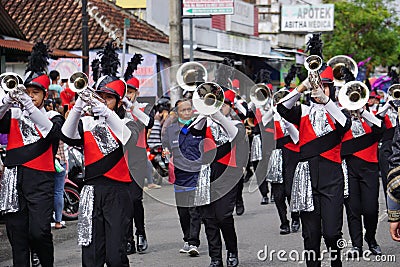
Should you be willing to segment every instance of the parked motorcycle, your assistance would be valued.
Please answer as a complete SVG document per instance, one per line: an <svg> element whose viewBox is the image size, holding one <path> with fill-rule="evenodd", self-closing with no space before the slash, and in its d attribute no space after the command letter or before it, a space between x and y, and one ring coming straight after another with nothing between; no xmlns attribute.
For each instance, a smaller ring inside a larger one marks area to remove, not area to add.
<svg viewBox="0 0 400 267"><path fill-rule="evenodd" d="M82 148L72 146L68 148L68 161L67 165L68 171L67 176L65 180L64 191L64 208L62 212L64 220L74 220L78 219L79 210L80 192L83 186L84 170L84 161L83 157Z"/></svg>
<svg viewBox="0 0 400 267"><path fill-rule="evenodd" d="M163 149L161 145L158 145L148 150L148 158L152 164L154 168L153 177L155 183L159 185L161 185L163 180L168 178L168 164L162 156L162 151Z"/></svg>

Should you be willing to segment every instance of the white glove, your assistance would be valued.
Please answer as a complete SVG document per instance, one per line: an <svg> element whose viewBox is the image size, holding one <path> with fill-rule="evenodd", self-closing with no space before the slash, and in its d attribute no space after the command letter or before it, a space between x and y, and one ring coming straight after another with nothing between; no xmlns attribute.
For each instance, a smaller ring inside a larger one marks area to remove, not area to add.
<svg viewBox="0 0 400 267"><path fill-rule="evenodd" d="M138 120L140 120L146 127L149 123L150 119L148 115L142 111L139 107L140 106L138 102L136 101L133 103L132 103L130 108L132 112L132 114L138 118Z"/></svg>
<svg viewBox="0 0 400 267"><path fill-rule="evenodd" d="M306 78L302 83L307 89L311 89L312 87L311 83L310 83L308 78Z"/></svg>
<svg viewBox="0 0 400 267"><path fill-rule="evenodd" d="M107 119L111 114L112 112L105 104L100 102L101 101L95 100L94 101L95 105L92 108L93 115L99 117L103 117Z"/></svg>
<svg viewBox="0 0 400 267"><path fill-rule="evenodd" d="M85 100L84 102L79 96L78 99L77 99L73 108L76 112L81 113L83 110L88 104Z"/></svg>
<svg viewBox="0 0 400 267"><path fill-rule="evenodd" d="M238 130L233 121L229 119L225 116L219 111L217 111L217 112L209 116L221 125L225 130L229 137L230 141L232 141L236 136L238 132Z"/></svg>
<svg viewBox="0 0 400 267"><path fill-rule="evenodd" d="M2 99L2 103L6 105L8 105L12 104L14 100L11 98L9 94L5 94L3 98Z"/></svg>
<svg viewBox="0 0 400 267"><path fill-rule="evenodd" d="M30 114L34 111L35 107L35 106L32 101L32 98L25 93L24 93L19 96L19 101L29 113Z"/></svg>
<svg viewBox="0 0 400 267"><path fill-rule="evenodd" d="M132 108L133 104L125 95L122 100L123 104L128 110Z"/></svg>
<svg viewBox="0 0 400 267"><path fill-rule="evenodd" d="M311 97L316 98L318 98L322 104L326 104L329 100L329 97L325 95L326 94L322 91L323 90L319 88L315 90L312 90L311 95Z"/></svg>

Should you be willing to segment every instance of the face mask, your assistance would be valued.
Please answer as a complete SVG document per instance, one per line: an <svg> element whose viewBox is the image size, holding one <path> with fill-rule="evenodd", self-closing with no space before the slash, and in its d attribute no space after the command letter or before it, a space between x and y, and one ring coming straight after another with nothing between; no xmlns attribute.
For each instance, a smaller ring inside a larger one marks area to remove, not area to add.
<svg viewBox="0 0 400 267"><path fill-rule="evenodd" d="M179 123L186 125L190 124L191 120L192 119L186 120L184 120L180 118L178 118Z"/></svg>

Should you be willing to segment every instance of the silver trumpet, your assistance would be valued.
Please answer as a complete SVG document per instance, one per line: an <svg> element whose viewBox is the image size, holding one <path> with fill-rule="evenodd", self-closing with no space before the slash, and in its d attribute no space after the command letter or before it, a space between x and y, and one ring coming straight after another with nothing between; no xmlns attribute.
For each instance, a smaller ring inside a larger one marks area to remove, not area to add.
<svg viewBox="0 0 400 267"><path fill-rule="evenodd" d="M16 101L17 102L19 102L19 96L27 92L24 86L20 86L18 85L23 85L23 80L19 74L11 72L7 72L0 75L0 86L2 90L1 94L9 93L10 97Z"/></svg>
<svg viewBox="0 0 400 267"><path fill-rule="evenodd" d="M211 115L217 112L221 109L222 105L224 102L224 93L222 87L215 83L211 82L207 82L199 85L194 92L192 99L194 108L201 114L206 115Z"/></svg>
<svg viewBox="0 0 400 267"><path fill-rule="evenodd" d="M313 90L321 89L323 91L324 89L321 78L319 74L319 71L322 66L323 60L322 62L322 58L316 55L311 55L305 59L304 65L305 67L308 71L308 78Z"/></svg>
<svg viewBox="0 0 400 267"><path fill-rule="evenodd" d="M395 84L391 85L388 89L388 95L392 97L395 100L400 100L400 84Z"/></svg>
<svg viewBox="0 0 400 267"><path fill-rule="evenodd" d="M253 85L250 90L250 100L257 106L263 106L270 101L272 97L272 93L270 89L264 84L260 83Z"/></svg>
<svg viewBox="0 0 400 267"><path fill-rule="evenodd" d="M69 86L72 91L78 94L81 99L86 102L91 106L95 106L96 105L94 101L94 99L96 99L101 102L106 103L104 99L98 95L92 87L88 86L88 77L85 73L81 72L75 72L70 76L69 81Z"/></svg>
<svg viewBox="0 0 400 267"><path fill-rule="evenodd" d="M338 98L339 103L345 108L350 111L352 111L357 110L361 108L368 102L369 96L369 90L367 86L363 83L359 81L351 81L343 85L339 91Z"/></svg>

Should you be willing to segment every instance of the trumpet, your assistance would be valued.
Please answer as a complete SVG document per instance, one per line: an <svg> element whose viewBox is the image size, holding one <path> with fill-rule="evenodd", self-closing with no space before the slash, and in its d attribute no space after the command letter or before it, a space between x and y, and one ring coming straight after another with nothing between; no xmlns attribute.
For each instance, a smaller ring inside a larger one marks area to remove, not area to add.
<svg viewBox="0 0 400 267"><path fill-rule="evenodd" d="M201 82L206 82L207 80L207 76L208 76L206 68L201 64L197 62L186 62L179 67L177 71L176 78L178 85L183 89L187 91L192 91L192 92L196 90L196 83Z"/></svg>
<svg viewBox="0 0 400 267"><path fill-rule="evenodd" d="M357 110L361 108L368 102L369 96L369 90L367 86L363 83L359 81L350 81L341 87L340 91L339 89L338 100L339 102L342 106L350 111Z"/></svg>
<svg viewBox="0 0 400 267"><path fill-rule="evenodd" d="M305 59L304 65L307 70L308 70L308 78L310 83L314 90L320 89L323 90L323 86L321 78L319 74L319 71L322 66L323 60L322 62L322 58L316 55L311 55Z"/></svg>
<svg viewBox="0 0 400 267"><path fill-rule="evenodd" d="M18 101L19 96L25 93L26 91L24 87L22 87L18 86L23 84L23 79L16 73L11 72L7 72L0 75L0 86L3 90L4 92L2 93L8 92L12 98Z"/></svg>
<svg viewBox="0 0 400 267"><path fill-rule="evenodd" d="M331 58L327 63L328 66L332 67L334 79L334 85L339 87L344 85L346 83L345 82L343 78L342 69L343 67L347 67L352 73L356 78L358 74L358 67L356 62L351 58L347 56L343 55L339 55Z"/></svg>
<svg viewBox="0 0 400 267"><path fill-rule="evenodd" d="M250 100L257 106L263 106L268 102L269 102L272 96L272 92L271 91L265 84L259 83L254 85L253 85L250 90Z"/></svg>
<svg viewBox="0 0 400 267"><path fill-rule="evenodd" d="M395 100L400 100L400 84L395 84L391 85L388 89L388 95L392 97Z"/></svg>
<svg viewBox="0 0 400 267"><path fill-rule="evenodd" d="M71 90L79 95L83 101L87 102L90 106L94 106L96 105L94 101L92 100L96 99L101 102L105 104L105 100L97 94L93 88L88 86L88 77L85 73L81 72L75 72L70 76L69 81L69 85Z"/></svg>
<svg viewBox="0 0 400 267"><path fill-rule="evenodd" d="M194 92L192 99L193 105L197 111L201 114L206 115L211 115L217 112L221 109L222 105L224 102L224 93L222 87L215 83L211 82L207 82L199 85Z"/></svg>

